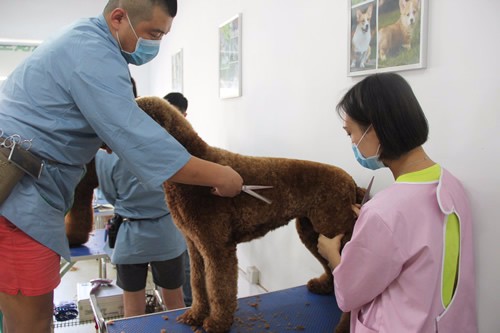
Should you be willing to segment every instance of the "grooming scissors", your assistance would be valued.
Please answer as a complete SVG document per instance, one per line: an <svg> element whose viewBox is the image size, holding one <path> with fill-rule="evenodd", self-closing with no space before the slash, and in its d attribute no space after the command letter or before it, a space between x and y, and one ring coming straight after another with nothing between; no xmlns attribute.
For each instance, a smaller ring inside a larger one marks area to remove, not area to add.
<svg viewBox="0 0 500 333"><path fill-rule="evenodd" d="M14 134L2 139L4 139L4 140L0 145L6 148L13 148L16 144L20 147L25 150L29 150L31 148L32 144L32 139L30 140L26 140L21 138L21 136L17 134ZM0 131L0 137L3 137L4 132L1 128Z"/></svg>
<svg viewBox="0 0 500 333"><path fill-rule="evenodd" d="M267 189L273 188L273 186L255 185L243 185L242 187L242 191L268 204L272 204L272 201L265 197L255 192L254 190Z"/></svg>
<svg viewBox="0 0 500 333"><path fill-rule="evenodd" d="M374 176L373 175L369 183L364 196L362 200L361 205L362 207L370 198L370 193L372 185L374 180Z"/></svg>

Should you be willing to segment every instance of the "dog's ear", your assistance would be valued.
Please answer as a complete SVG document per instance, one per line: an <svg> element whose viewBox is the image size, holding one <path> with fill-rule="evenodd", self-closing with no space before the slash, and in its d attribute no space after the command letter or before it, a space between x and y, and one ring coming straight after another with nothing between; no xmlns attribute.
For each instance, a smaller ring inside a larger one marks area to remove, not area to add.
<svg viewBox="0 0 500 333"><path fill-rule="evenodd" d="M359 21L362 14L363 14L361 10L358 8L356 11L356 16L358 21Z"/></svg>
<svg viewBox="0 0 500 333"><path fill-rule="evenodd" d="M403 12L407 4L408 0L399 0L400 13L401 12Z"/></svg>
<svg viewBox="0 0 500 333"><path fill-rule="evenodd" d="M368 7L366 12L369 17L373 16L372 15L373 8L373 4L370 4Z"/></svg>

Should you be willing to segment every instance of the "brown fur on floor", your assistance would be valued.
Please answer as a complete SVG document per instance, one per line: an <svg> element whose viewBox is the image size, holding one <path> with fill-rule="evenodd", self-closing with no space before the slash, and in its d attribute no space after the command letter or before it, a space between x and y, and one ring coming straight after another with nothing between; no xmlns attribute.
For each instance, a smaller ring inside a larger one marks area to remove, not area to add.
<svg viewBox="0 0 500 333"><path fill-rule="evenodd" d="M194 156L224 165L229 165L243 176L245 184L270 185L274 187L259 192L273 201L269 205L244 193L232 198L223 198L211 195L210 188L164 182L166 198L176 225L186 237L191 261L191 281L193 296L193 305L177 320L190 325L203 326L207 332L225 332L230 329L237 304L237 267L236 244L264 236L268 232L289 223L292 219L296 218L296 225L300 238L310 252L319 260L325 271L320 277L311 279L307 285L311 293L330 294L333 290L333 277L326 261L317 253L317 240L319 233L332 237L340 233L350 235L355 221L351 205L362 200L364 190L357 187L351 176L341 169L334 166L309 161L279 158L245 156L210 146L201 139L182 115L161 98L153 97L137 98L138 105L183 145ZM336 333L348 332L349 316L343 316ZM76 220L67 219L67 226L74 225ZM88 201L88 195L75 194ZM67 228L69 235L73 234L71 228ZM84 192L88 187L79 186ZM79 206L89 206L87 202Z"/></svg>

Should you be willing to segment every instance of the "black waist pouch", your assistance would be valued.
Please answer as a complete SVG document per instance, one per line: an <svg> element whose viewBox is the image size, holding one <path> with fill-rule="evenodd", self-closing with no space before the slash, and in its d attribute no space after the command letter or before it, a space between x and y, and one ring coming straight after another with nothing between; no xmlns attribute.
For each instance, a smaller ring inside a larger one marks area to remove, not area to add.
<svg viewBox="0 0 500 333"><path fill-rule="evenodd" d="M110 248L114 248L116 240L117 235L120 227L123 221L123 217L122 216L118 214L114 214L112 218L108 220L106 227L106 228L108 235L109 246Z"/></svg>

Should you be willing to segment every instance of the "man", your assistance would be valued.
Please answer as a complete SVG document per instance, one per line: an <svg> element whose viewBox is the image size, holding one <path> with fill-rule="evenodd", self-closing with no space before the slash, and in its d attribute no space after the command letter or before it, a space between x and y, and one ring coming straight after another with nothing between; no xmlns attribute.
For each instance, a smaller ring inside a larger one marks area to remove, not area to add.
<svg viewBox="0 0 500 333"><path fill-rule="evenodd" d="M172 137L136 106L132 91L128 64L142 65L156 56L162 37L168 33L177 11L177 0L110 0L100 16L79 21L39 46L27 60L18 66L5 82L0 91L0 122L4 135L0 142L13 135L19 135L22 140L32 139L29 152L45 161L39 179L25 174L0 207L0 310L4 316L4 327L7 333L46 333L51 331L53 291L60 281L59 272L60 256L70 259L64 224L64 213L71 207L74 189L84 172L84 165L91 160L103 142L128 164L131 171L145 187L153 188L168 179L176 182L213 187L213 194L230 197L239 194L243 182L239 174L229 167L216 164L193 157Z"/></svg>
<svg viewBox="0 0 500 333"><path fill-rule="evenodd" d="M163 302L168 309L172 310L185 307L182 287L185 282L184 264L186 253L186 243L181 233L174 224L168 207L165 201L165 194L161 185L151 189L143 187L137 178L129 171L129 167L115 153L109 154L101 149L96 155L95 160L96 170L99 181L99 186L107 202L111 203L114 207L113 225L116 230L114 238L109 235L106 250L109 254L112 263L116 265L117 277L117 285L123 289L124 317L146 314L146 283L148 271L150 265L153 279L162 296Z"/></svg>
<svg viewBox="0 0 500 333"><path fill-rule="evenodd" d="M188 100L187 99L182 93L178 92L172 92L162 97L166 100L178 110L179 110L184 117L187 117Z"/></svg>

